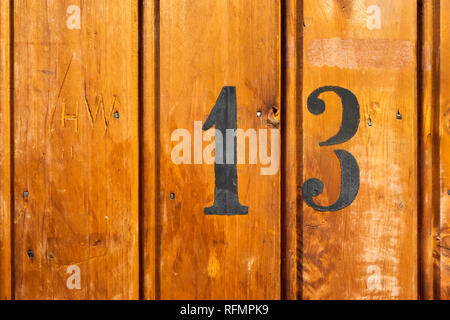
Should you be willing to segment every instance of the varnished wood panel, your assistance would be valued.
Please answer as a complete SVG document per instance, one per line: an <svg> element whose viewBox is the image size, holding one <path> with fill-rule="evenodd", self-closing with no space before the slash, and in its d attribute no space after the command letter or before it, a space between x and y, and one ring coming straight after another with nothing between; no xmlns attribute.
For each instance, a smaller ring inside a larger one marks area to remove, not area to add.
<svg viewBox="0 0 450 320"><path fill-rule="evenodd" d="M11 111L10 98L10 1L1 1L0 4L0 300L11 299L11 233L11 192L10 184L11 170L10 137L11 133L10 122Z"/></svg>
<svg viewBox="0 0 450 320"><path fill-rule="evenodd" d="M285 0L282 15L285 21L283 25L284 31L283 43L285 56L283 66L285 75L283 96L284 112L282 112L282 120L284 124L282 135L282 166L283 191L282 198L284 219L282 226L282 242L283 258L282 262L283 292L285 299L294 300L300 298L301 281L302 277L300 256L301 246L301 224L302 220L300 183L303 169L301 159L302 140L301 119L302 112L301 105L301 97L302 87L301 83L302 61L302 36L301 27L303 20L303 12L301 2L297 0Z"/></svg>
<svg viewBox="0 0 450 320"><path fill-rule="evenodd" d="M306 0L304 4L303 47L303 107L303 181L313 178L322 179L324 186L323 194L313 199L322 206L327 206L335 202L339 195L341 182L339 162L333 150L345 150L353 155L360 169L360 188L353 203L341 210L332 212L319 212L303 203L302 252L303 276L302 297L308 299L417 299L417 104L416 75L417 15L416 2L387 0L365 1L328 0L318 1ZM333 136L339 130L342 117L342 103L335 93L324 93L319 96L325 103L325 113L316 116L307 110L307 97L316 89L323 86L338 86L349 90L358 98L360 109L360 121L358 130L353 138L342 144L320 147L319 143ZM374 12L380 12L378 23Z"/></svg>
<svg viewBox="0 0 450 320"><path fill-rule="evenodd" d="M198 1L160 1L158 14L159 64L158 88L159 150L159 215L157 250L160 254L157 264L160 298L223 299L227 298L238 299L280 299L280 173L264 176L260 174L261 165L237 165L239 197L241 203L249 207L249 214L241 216L210 216L204 214L204 208L211 206L214 200L214 165L200 164L174 164L171 159L171 152L176 143L171 141L172 131L182 128L188 130L193 138L194 121L205 122L224 86L235 86L237 93L237 127L243 129L275 129L279 128L280 91L280 1L238 0L202 0ZM151 173L143 179L153 179ZM150 51L147 59L153 59Z"/></svg>
<svg viewBox="0 0 450 320"><path fill-rule="evenodd" d="M140 297L147 299L189 298L348 299L450 299L450 198L449 193L450 75L450 0L279 0L268 1L252 0L73 0L0 0L0 299L134 299ZM281 129L281 159L279 173L269 176L260 175L261 163L238 165L239 202L250 207L248 216L206 216L203 211L214 202L214 164L173 164L170 153L177 143L170 140L174 129L186 129L191 133L192 163L194 159L194 120L204 123L224 85L237 87L238 129ZM314 210L302 201L302 184L311 177L323 180L325 192L313 200L327 206L339 197L341 168L334 152L338 148L353 154L360 168L360 187L354 203L340 211L325 213ZM342 116L341 102L334 93L322 93L326 112L314 116L308 109L307 98L312 91L325 85L345 87L355 94L360 104L360 123L356 135L346 143L322 147L318 144L338 132ZM81 288L68 288L74 266L80 268ZM80 25L76 18L76 6L80 8ZM138 35L141 56L138 62Z"/></svg>
<svg viewBox="0 0 450 320"><path fill-rule="evenodd" d="M450 300L450 94L449 96L450 88L450 0L442 0L440 4L440 77L440 117L439 125L440 147L439 151L440 157L440 183L439 187L440 197L440 227L439 242L440 270L440 298L444 300Z"/></svg>
<svg viewBox="0 0 450 320"><path fill-rule="evenodd" d="M138 154L137 23L138 19L137 0L108 0L100 1L14 0L14 163L14 230L14 273L15 293L16 299L132 299L138 297ZM82 280L79 288L71 275L75 274L78 267ZM82 19L77 22L77 11Z"/></svg>
<svg viewBox="0 0 450 320"><path fill-rule="evenodd" d="M142 53L140 67L143 81L140 94L142 119L141 128L141 158L140 165L141 171L140 180L141 208L142 216L140 228L141 247L141 298L150 300L159 299L159 273L157 269L160 255L158 241L159 235L157 231L159 179L158 133L159 113L159 96L158 92L159 62L158 58L159 48L158 34L159 30L159 1L151 0L143 0L141 10L141 43Z"/></svg>
<svg viewBox="0 0 450 320"><path fill-rule="evenodd" d="M439 215L439 137L439 82L438 75L439 41L440 37L439 32L439 4L440 0L425 0L418 2L418 10L419 46L420 60L418 64L420 68L418 76L419 92L419 110L418 114L419 124L419 135L418 144L420 151L418 159L419 175L419 223L418 227L419 233L419 244L418 248L419 264L419 276L420 282L419 293L421 299L432 300L439 296L439 268L438 238L440 222Z"/></svg>

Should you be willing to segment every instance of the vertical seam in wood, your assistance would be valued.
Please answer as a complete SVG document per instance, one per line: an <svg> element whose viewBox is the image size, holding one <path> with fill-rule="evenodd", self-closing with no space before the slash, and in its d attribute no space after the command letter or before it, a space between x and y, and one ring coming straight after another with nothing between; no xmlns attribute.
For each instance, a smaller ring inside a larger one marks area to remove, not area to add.
<svg viewBox="0 0 450 320"><path fill-rule="evenodd" d="M425 217L425 213L423 209L424 201L424 188L423 173L424 169L422 165L424 162L425 151L424 140L424 121L427 120L423 116L425 105L423 98L424 98L424 89L423 80L424 74L423 70L424 44L424 34L426 31L424 22L425 16L423 0L419 0L417 10L417 88L418 106L417 110L418 118L418 146L419 152L417 153L418 173L418 186L417 190L418 202L418 220L417 225L418 259L417 263L418 273L418 295L420 300L426 295L425 290L426 276L427 272L425 263L423 263L426 253L424 249L426 234L429 230L424 230L425 226L424 221Z"/></svg>
<svg viewBox="0 0 450 320"><path fill-rule="evenodd" d="M10 53L10 67L10 105L10 137L9 135L10 143L10 193L11 197L10 210L10 240L11 262L11 299L15 301L15 285L14 262L14 256L15 252L14 248L15 230L14 225L15 213L14 178L15 174L14 149L14 92L15 85L14 72L14 24L14 0L10 0L10 18L10 31Z"/></svg>
<svg viewBox="0 0 450 320"><path fill-rule="evenodd" d="M281 191L281 198L280 209L281 213L280 218L281 236L280 234L281 242L280 252L281 256L280 281L280 287L281 291L280 296L282 300L286 299L288 287L287 285L289 275L289 271L287 270L288 250L288 246L286 237L287 233L287 228L286 221L288 213L286 209L286 180L287 178L285 172L287 156L286 155L286 130L286 102L286 79L287 75L286 68L287 52L286 47L288 44L286 34L288 32L286 20L287 19L286 4L286 0L281 1L280 12L281 17L280 22L281 43L280 47L281 53L280 52L281 60L280 68L281 88L281 105L283 106L281 109L281 164L280 169L281 179L281 183L280 187Z"/></svg>
<svg viewBox="0 0 450 320"><path fill-rule="evenodd" d="M302 111L301 107L302 95L301 81L302 73L302 22L303 16L302 10L303 2L299 0L283 0L281 11L281 28L282 40L281 55L282 59L281 68L281 100L283 106L281 116L282 143L281 162L281 191L282 197L281 208L281 299L297 299L301 297L302 276L301 261L302 243L301 239L302 225L301 207L302 201L299 187L302 180L302 146L301 135ZM295 149L293 160L289 157L288 149ZM289 171L294 166L294 175Z"/></svg>
<svg viewBox="0 0 450 320"><path fill-rule="evenodd" d="M440 285L440 275L439 238L440 218L440 201L439 178L440 159L439 148L439 109L440 105L439 88L440 84L439 69L440 15L439 0L431 0L426 7L426 1L422 0L418 2L417 59L418 115L418 140L419 150L417 159L418 171L418 211L419 215L418 224L418 293L419 299L438 299L440 295L439 291ZM430 75L425 74L426 63L431 63ZM429 135L431 146L425 145ZM430 98L426 98L426 90L429 90ZM429 53L429 62L425 61ZM432 200L426 202L427 197ZM425 115L430 111L430 116ZM425 128L430 128L428 132ZM428 28L432 28L431 32Z"/></svg>
<svg viewBox="0 0 450 320"><path fill-rule="evenodd" d="M304 0L298 0L297 8L298 12L297 26L296 27L298 34L296 41L298 41L297 59L298 63L297 80L298 87L297 106L298 113L297 122L297 128L299 128L297 141L299 141L299 145L297 147L297 158L298 162L297 177L298 185L302 187L303 175L303 130L302 126L303 120L303 38L304 16ZM296 226L298 235L297 238L297 257L298 261L297 266L297 299L303 299L303 209L303 200L301 190L303 190L299 186L297 194L297 224Z"/></svg>
<svg viewBox="0 0 450 320"><path fill-rule="evenodd" d="M440 299L440 253L439 249L440 239L440 159L440 140L439 136L440 116L440 17L440 0L436 0L435 11L433 15L433 19L435 24L433 39L434 37L433 58L433 95L432 95L434 104L433 111L433 147L432 174L433 178L432 195L432 200L434 224L434 230L437 230L438 234L438 239L432 243L434 243L433 250L436 254L433 276L434 299Z"/></svg>
<svg viewBox="0 0 450 320"><path fill-rule="evenodd" d="M140 43L139 50L140 77L139 90L141 124L140 129L140 142L141 146L140 161L141 174L139 178L140 184L140 263L140 300L150 299L155 300L160 299L160 240L159 195L160 191L159 172L160 168L159 151L160 136L159 115L160 106L159 55L159 36L160 32L159 23L159 11L160 5L159 0L140 0L139 7L139 39ZM150 175L151 182L146 180ZM147 61L152 67L147 66ZM145 89L152 92L146 93ZM148 141L147 136L152 138Z"/></svg>
<svg viewBox="0 0 450 320"><path fill-rule="evenodd" d="M161 272L160 268L161 256L161 233L160 210L160 0L155 0L154 16L155 20L154 37L155 44L154 45L155 51L154 59L155 94L155 106L154 110L155 114L155 127L154 125L155 133L155 190L156 193L155 198L155 238L155 296L156 300L161 299Z"/></svg>
<svg viewBox="0 0 450 320"><path fill-rule="evenodd" d="M144 234L145 236L144 227L145 220L144 207L143 184L142 176L144 164L143 152L144 140L143 136L144 134L142 119L144 119L143 114L144 102L143 71L144 51L143 53L144 41L144 30L143 26L144 6L143 0L139 0L138 7L138 87L138 112L139 116L138 131L139 157L139 163L138 192L139 197L138 210L139 214L138 221L139 229L138 227L139 237L139 300L143 300L145 297L145 257Z"/></svg>

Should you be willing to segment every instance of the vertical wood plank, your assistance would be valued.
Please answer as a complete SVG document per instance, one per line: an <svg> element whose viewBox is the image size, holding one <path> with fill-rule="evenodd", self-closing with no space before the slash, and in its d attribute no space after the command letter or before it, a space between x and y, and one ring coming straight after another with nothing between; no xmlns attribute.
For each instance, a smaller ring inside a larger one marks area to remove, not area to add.
<svg viewBox="0 0 450 320"><path fill-rule="evenodd" d="M302 147L301 134L301 94L302 90L300 78L302 67L301 53L302 38L301 29L303 9L300 0L283 0L284 5L282 14L285 18L283 26L284 35L283 40L285 59L283 66L285 78L283 97L284 112L282 112L282 121L285 129L282 133L282 176L284 188L283 197L283 206L284 222L282 226L283 237L282 248L284 256L282 267L282 275L284 283L284 299L295 300L301 296L301 260L299 261L301 249L301 234L297 234L301 227L302 216L298 212L301 207L301 196L299 185L301 179L302 165L300 152Z"/></svg>
<svg viewBox="0 0 450 320"><path fill-rule="evenodd" d="M419 259L420 295L421 299L431 300L439 297L439 264L438 241L440 224L439 213L439 124L438 92L439 82L438 76L439 38L439 0L424 0L419 2L419 28L421 61L419 61L420 68L419 81L419 136L419 151L418 165L420 170L419 179L419 207L420 211L419 230L419 244L418 251Z"/></svg>
<svg viewBox="0 0 450 320"><path fill-rule="evenodd" d="M159 154L157 150L158 134L157 125L159 121L159 97L156 93L159 82L158 76L159 64L157 57L159 50L156 46L158 42L159 22L157 18L159 14L159 0L144 0L142 8L141 34L142 60L140 65L142 74L141 103L142 121L141 130L142 144L141 161L140 165L141 171L141 207L142 214L140 234L142 242L141 266L143 283L141 292L144 299L151 300L159 298L159 285L157 267L159 263L159 246L157 242L158 237L157 218L159 183L158 166Z"/></svg>
<svg viewBox="0 0 450 320"><path fill-rule="evenodd" d="M443 300L450 300L450 151L450 98L449 94L450 86L450 0L442 0L440 4L440 12L441 16L440 21L440 87L440 119L439 123L440 149L440 223L441 225L439 241L440 261L440 298Z"/></svg>
<svg viewBox="0 0 450 320"><path fill-rule="evenodd" d="M14 152L15 241L14 245L15 293L17 299L138 299L138 150L137 29L138 13L136 0L71 1L47 0L19 0L14 2L15 39Z"/></svg>
<svg viewBox="0 0 450 320"><path fill-rule="evenodd" d="M363 1L335 0L314 1L306 0L304 4L303 113L303 181L313 178L321 179L324 185L323 194L312 199L323 207L332 204L338 199L341 189L341 167L333 150L345 150L353 155L359 167L359 191L353 203L339 211L321 213L303 203L303 298L308 299L415 299L417 295L417 103L416 77L417 13L416 2L385 0ZM333 136L339 130L342 119L342 104L337 94L325 92L319 96L325 103L325 112L319 115L312 114L307 107L307 98L313 91L322 86L338 86L349 90L358 98L360 109L360 123L355 136L345 143L320 147L319 143Z"/></svg>
<svg viewBox="0 0 450 320"><path fill-rule="evenodd" d="M211 206L214 201L214 164L185 164L175 165L171 158L172 148L177 144L171 141L171 136L175 129L185 129L194 137L194 121L205 122L223 86L235 86L237 94L237 126L241 129L277 129L279 125L280 91L280 1L262 2L258 0L202 0L198 1L160 1L160 62L159 66L160 108L159 116L160 172L159 212L160 230L159 242L161 255L157 269L160 274L160 298L165 299L180 299L184 298L201 299L280 299L280 257L280 174L261 176L260 169L268 165L237 165L239 197L241 203L249 207L249 214L241 216L212 216L204 214L204 208Z"/></svg>
<svg viewBox="0 0 450 320"><path fill-rule="evenodd" d="M11 177L10 130L10 118L11 114L10 93L10 1L1 1L0 4L0 300L4 300L11 299L12 295L11 284L11 186L10 181Z"/></svg>

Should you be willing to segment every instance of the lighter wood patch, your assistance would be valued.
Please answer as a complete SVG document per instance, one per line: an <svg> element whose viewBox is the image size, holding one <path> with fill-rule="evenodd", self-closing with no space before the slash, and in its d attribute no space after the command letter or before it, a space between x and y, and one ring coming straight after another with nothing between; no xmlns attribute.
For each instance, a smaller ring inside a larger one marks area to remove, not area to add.
<svg viewBox="0 0 450 320"><path fill-rule="evenodd" d="M326 66L347 69L372 68L391 69L399 69L407 67L414 59L414 46L411 41L375 39L348 39L332 38L330 39L317 39L312 42L307 51L307 58L309 63L316 67L321 67Z"/></svg>

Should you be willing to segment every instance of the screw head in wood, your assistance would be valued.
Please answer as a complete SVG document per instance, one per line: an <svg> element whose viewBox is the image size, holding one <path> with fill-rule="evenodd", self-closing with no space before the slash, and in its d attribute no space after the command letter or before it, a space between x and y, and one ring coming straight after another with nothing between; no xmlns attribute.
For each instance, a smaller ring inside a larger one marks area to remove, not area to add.
<svg viewBox="0 0 450 320"><path fill-rule="evenodd" d="M173 200L175 199L175 194L173 193L170 194L170 199Z"/></svg>
<svg viewBox="0 0 450 320"><path fill-rule="evenodd" d="M23 194L23 198L28 198L29 194L29 192L28 191L24 191Z"/></svg>
<svg viewBox="0 0 450 320"><path fill-rule="evenodd" d="M257 111L257 117L261 118L260 117L262 116L262 112L261 111Z"/></svg>

